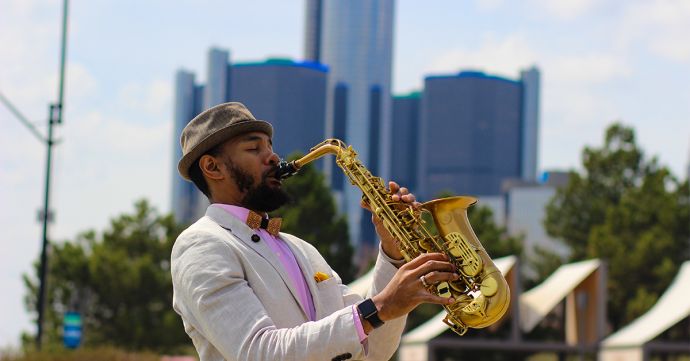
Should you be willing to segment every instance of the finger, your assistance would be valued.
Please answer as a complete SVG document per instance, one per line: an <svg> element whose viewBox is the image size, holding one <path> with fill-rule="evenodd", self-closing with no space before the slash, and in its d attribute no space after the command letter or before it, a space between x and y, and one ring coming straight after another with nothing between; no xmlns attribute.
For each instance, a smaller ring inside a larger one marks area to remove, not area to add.
<svg viewBox="0 0 690 361"><path fill-rule="evenodd" d="M429 260L414 269L413 273L416 277L420 277L434 271L449 272L454 272L454 266L450 263L444 261L434 260Z"/></svg>
<svg viewBox="0 0 690 361"><path fill-rule="evenodd" d="M403 266L409 269L413 269L417 268L426 262L430 260L447 261L448 257L442 253L424 253L411 261L407 263Z"/></svg>
<svg viewBox="0 0 690 361"><path fill-rule="evenodd" d="M399 193L402 195L410 194L409 193L409 192L408 188L404 187L402 187L399 189Z"/></svg>
<svg viewBox="0 0 690 361"><path fill-rule="evenodd" d="M365 209L371 212L371 209L369 203L366 202L362 199L360 202L360 206Z"/></svg>
<svg viewBox="0 0 690 361"><path fill-rule="evenodd" d="M416 197L412 194L404 194L406 195L402 195L401 198L404 202L408 203L412 203L416 201Z"/></svg>
<svg viewBox="0 0 690 361"><path fill-rule="evenodd" d="M460 276L456 273L450 272L437 271L433 271L423 276L428 284L436 284L440 282L447 281L454 281L458 280Z"/></svg>
<svg viewBox="0 0 690 361"><path fill-rule="evenodd" d="M423 304L424 303L430 303L442 305L449 305L455 303L455 299L452 297L446 298L438 296L432 293L425 291L421 291L425 294L421 295Z"/></svg>
<svg viewBox="0 0 690 361"><path fill-rule="evenodd" d="M393 181L389 181L389 190L391 194L393 194L397 193L400 188L400 187L397 183Z"/></svg>

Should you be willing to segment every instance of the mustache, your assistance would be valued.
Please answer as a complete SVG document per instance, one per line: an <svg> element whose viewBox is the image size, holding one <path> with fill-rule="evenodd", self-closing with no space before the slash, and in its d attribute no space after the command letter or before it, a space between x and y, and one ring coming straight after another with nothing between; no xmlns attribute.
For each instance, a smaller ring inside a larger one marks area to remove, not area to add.
<svg viewBox="0 0 690 361"><path fill-rule="evenodd" d="M272 168L263 173L262 178L262 180L265 180L270 177L277 178L277 176L276 176L279 169L278 165L274 165Z"/></svg>

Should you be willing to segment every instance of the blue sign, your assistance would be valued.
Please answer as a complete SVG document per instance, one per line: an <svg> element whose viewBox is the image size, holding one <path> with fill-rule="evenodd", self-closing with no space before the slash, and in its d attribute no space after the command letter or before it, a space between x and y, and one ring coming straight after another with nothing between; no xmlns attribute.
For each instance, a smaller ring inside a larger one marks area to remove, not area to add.
<svg viewBox="0 0 690 361"><path fill-rule="evenodd" d="M65 347L73 349L78 347L81 341L82 335L82 323L80 314L76 312L68 312L64 314L63 331L63 340Z"/></svg>

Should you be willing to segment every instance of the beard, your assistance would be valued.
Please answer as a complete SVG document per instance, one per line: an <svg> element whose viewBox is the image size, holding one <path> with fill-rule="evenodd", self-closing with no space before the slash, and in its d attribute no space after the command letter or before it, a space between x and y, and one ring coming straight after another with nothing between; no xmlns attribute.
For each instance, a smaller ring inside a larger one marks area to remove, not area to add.
<svg viewBox="0 0 690 361"><path fill-rule="evenodd" d="M226 159L225 164L235 181L239 191L245 193L241 201L241 206L251 210L262 212L271 212L279 208L290 201L289 195L285 190L280 187L273 187L268 184L268 179L278 168L272 169L263 174L258 185L256 185L253 176L234 164L230 159Z"/></svg>

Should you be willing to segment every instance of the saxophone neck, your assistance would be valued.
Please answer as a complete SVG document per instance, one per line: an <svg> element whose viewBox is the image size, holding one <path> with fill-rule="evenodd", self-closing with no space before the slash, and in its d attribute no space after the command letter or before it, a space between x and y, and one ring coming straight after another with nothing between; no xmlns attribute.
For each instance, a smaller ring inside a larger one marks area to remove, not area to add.
<svg viewBox="0 0 690 361"><path fill-rule="evenodd" d="M283 160L280 161L276 175L277 178L281 179L285 179L297 174L299 170L305 165L314 161L328 154L333 154L337 156L346 147L345 143L338 139L333 138L327 139L310 149L310 152L298 159L290 162Z"/></svg>

